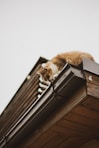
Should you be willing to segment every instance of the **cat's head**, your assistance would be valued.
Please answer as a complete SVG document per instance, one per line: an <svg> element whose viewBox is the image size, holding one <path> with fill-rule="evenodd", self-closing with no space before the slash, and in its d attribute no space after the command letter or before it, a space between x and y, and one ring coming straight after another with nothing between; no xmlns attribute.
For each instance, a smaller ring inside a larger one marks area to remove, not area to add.
<svg viewBox="0 0 99 148"><path fill-rule="evenodd" d="M37 73L38 74L42 77L43 80L48 81L52 79L52 71L48 64L49 63L43 63L38 70Z"/></svg>

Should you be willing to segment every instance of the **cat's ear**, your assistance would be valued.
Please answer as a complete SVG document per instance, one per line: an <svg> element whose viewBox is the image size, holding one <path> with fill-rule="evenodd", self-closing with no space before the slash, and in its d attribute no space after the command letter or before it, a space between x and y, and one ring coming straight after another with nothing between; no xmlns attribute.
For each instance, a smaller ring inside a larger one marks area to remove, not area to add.
<svg viewBox="0 0 99 148"><path fill-rule="evenodd" d="M36 73L39 75L40 75L43 67L41 66L43 65L40 65Z"/></svg>
<svg viewBox="0 0 99 148"><path fill-rule="evenodd" d="M44 69L46 65L45 63L42 63L39 68L37 72L37 74L41 74Z"/></svg>

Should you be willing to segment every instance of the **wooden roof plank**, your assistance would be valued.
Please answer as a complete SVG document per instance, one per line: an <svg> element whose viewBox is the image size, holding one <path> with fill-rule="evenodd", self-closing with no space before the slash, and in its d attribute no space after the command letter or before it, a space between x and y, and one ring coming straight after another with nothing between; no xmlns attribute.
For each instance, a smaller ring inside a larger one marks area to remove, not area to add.
<svg viewBox="0 0 99 148"><path fill-rule="evenodd" d="M99 126L99 121L90 119L90 118L83 116L73 113L71 113L69 114L67 115L69 116L65 116L65 120L66 119L70 121L74 121L72 122L78 123L87 127L93 128L96 127L98 128Z"/></svg>
<svg viewBox="0 0 99 148"><path fill-rule="evenodd" d="M78 105L77 107L73 109L73 113L78 114L78 115L90 118L92 120L93 119L94 120L98 120L99 122L99 112L88 108L82 105Z"/></svg>
<svg viewBox="0 0 99 148"><path fill-rule="evenodd" d="M91 96L88 96L86 100L82 102L83 105L88 108L93 110L94 111L98 111L99 113L99 99Z"/></svg>
<svg viewBox="0 0 99 148"><path fill-rule="evenodd" d="M88 83L87 84L87 91L88 95L94 96L95 97L99 99L99 84L98 86L94 84Z"/></svg>
<svg viewBox="0 0 99 148"><path fill-rule="evenodd" d="M65 142L62 142L59 146L59 148L80 148L81 145L82 147L82 143L83 144L87 141L88 141L89 138L87 138L76 136L72 136L68 137L68 138L63 141Z"/></svg>
<svg viewBox="0 0 99 148"><path fill-rule="evenodd" d="M83 143L87 140L92 138L99 137L99 117L98 113L99 109L99 105L97 105L99 102L98 98L99 98L98 86L99 70L99 65L93 62L87 61L85 60L83 63L83 68L84 74L82 71L67 64L59 75L56 79L41 97L40 99L35 99L38 85L34 78L34 74L32 74L36 72L37 67L34 68L34 71L30 72L33 78L28 81L25 81L23 85L19 88L22 88L20 92L18 90L15 96L16 100L22 97L21 103L18 109L16 108L17 113L15 117L13 116L12 120L15 119L15 125L11 128L7 134L7 141L12 142L12 146L19 141L18 135L21 139L27 138L27 141L24 142L24 144L21 143L23 147L27 145L31 148L34 145L38 147L43 142L42 146L47 146L56 147L60 143L60 147L65 146L69 147L73 146L77 146ZM5 128L5 133L9 129L10 121ZM23 110L23 115L24 116L20 117L21 111L21 106ZM15 103L13 98L9 105ZM35 86L32 92L32 82ZM38 144L37 142L40 137L42 137ZM9 110L9 106L5 109ZM93 66L96 66L94 71ZM6 140L6 138L3 142L3 145ZM54 134L51 136L50 132ZM23 90L27 88L27 91ZM30 131L31 135L28 135ZM78 139L80 141L77 143ZM50 115L50 118L47 116ZM35 100L33 103L33 99ZM95 99L94 101L91 99ZM88 132L90 129L90 133ZM21 140L18 144L20 144ZM84 76L85 73L85 78ZM85 80L86 77L86 82ZM25 131L25 136L24 134Z"/></svg>

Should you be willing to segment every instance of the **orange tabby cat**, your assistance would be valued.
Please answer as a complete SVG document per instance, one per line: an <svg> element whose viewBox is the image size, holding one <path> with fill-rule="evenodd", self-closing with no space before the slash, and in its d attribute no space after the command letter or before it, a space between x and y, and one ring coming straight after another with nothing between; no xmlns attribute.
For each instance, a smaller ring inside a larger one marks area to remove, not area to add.
<svg viewBox="0 0 99 148"><path fill-rule="evenodd" d="M67 63L71 64L72 65L77 66L81 64L83 60L83 58L86 58L94 61L94 58L88 53L81 52L77 51L71 51L73 52L68 52L60 54L58 54L58 55L54 57L46 63L42 64L40 68L37 73L41 75L39 76L43 77L41 78L46 81L50 81L54 79L54 77L58 75L58 74L62 69L65 65Z"/></svg>

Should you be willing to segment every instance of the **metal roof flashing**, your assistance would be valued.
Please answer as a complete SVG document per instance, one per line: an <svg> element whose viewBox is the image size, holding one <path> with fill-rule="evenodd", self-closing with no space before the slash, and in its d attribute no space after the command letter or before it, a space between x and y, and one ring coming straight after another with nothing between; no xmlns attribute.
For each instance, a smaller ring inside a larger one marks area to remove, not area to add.
<svg viewBox="0 0 99 148"><path fill-rule="evenodd" d="M86 71L94 74L98 76L99 76L99 64L94 61L84 58L83 59L83 71Z"/></svg>

